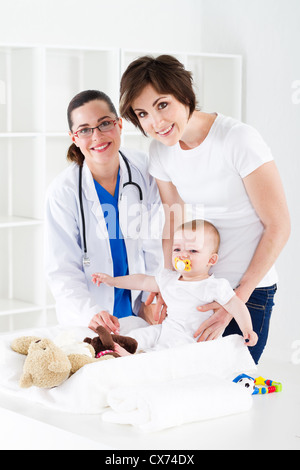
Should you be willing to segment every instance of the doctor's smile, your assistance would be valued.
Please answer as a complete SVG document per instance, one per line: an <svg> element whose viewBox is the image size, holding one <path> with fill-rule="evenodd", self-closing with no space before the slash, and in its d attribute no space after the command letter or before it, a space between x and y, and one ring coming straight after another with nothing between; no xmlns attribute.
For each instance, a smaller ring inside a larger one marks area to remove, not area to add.
<svg viewBox="0 0 300 470"><path fill-rule="evenodd" d="M91 147L90 150L98 152L101 152L106 151L111 144L112 143L108 143L106 144L105 144L101 146L95 147Z"/></svg>
<svg viewBox="0 0 300 470"><path fill-rule="evenodd" d="M122 120L112 113L107 103L101 100L93 100L73 110L72 115L72 123L70 135L74 143L81 151L87 162L91 162L91 169L92 173L96 172L95 165L102 164L109 164L109 161L114 161L114 165L110 168L116 175L119 167L119 161L118 152L121 142Z"/></svg>
<svg viewBox="0 0 300 470"><path fill-rule="evenodd" d="M78 94L71 100L67 112L70 136L72 141L67 158L72 163L53 183L49 188L47 201L47 236L51 247L55 246L48 258L48 279L57 302L57 314L61 324L84 325L95 331L100 324L113 333L117 333L120 327L119 318L137 315L153 318L153 306L144 304L149 294L141 292L132 293L125 289L115 289L113 292L104 285L98 289L91 283L91 274L96 267L113 275L126 275L137 272L156 272L163 258L160 237L153 241L146 232L161 206L157 185L147 171L147 156L135 150L120 148L122 127L122 120L110 98L103 92L96 90L87 90ZM64 252L64 262L55 258ZM74 297L79 301L74 303Z"/></svg>

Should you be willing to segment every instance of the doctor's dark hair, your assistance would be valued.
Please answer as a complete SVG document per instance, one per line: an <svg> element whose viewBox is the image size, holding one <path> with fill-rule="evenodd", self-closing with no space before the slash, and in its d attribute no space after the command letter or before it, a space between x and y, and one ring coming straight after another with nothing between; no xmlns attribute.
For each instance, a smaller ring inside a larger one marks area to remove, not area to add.
<svg viewBox="0 0 300 470"><path fill-rule="evenodd" d="M104 92L97 90L87 90L79 93L73 98L69 104L67 111L67 117L68 121L69 129L72 133L73 120L72 122L72 112L76 109L94 100L98 100L106 102L111 112L118 118L118 114L114 105L111 99ZM85 158L80 149L73 143L69 148L67 155L67 160L77 163L80 166L82 166Z"/></svg>
<svg viewBox="0 0 300 470"><path fill-rule="evenodd" d="M159 93L168 94L172 95L181 103L189 107L190 117L196 108L196 98L193 86L193 82L192 73L186 70L183 64L174 57L170 55L162 55L156 58L149 56L144 56L135 60L128 66L121 79L120 92L120 115L132 123L141 130L144 135L146 135L141 125L137 116L132 108L133 101L139 96L146 86L150 84Z"/></svg>

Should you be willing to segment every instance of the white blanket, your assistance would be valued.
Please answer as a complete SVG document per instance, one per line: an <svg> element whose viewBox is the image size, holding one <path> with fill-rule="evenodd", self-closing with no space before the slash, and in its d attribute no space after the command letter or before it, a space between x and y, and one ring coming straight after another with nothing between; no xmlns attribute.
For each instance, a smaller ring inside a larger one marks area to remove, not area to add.
<svg viewBox="0 0 300 470"><path fill-rule="evenodd" d="M152 384L116 388L108 393L108 402L112 411L106 411L103 415L103 420L108 422L122 424L129 424L145 432L153 432L188 423L215 418L248 411L252 406L252 397L247 390L227 380L203 374L179 379L168 380Z"/></svg>
<svg viewBox="0 0 300 470"><path fill-rule="evenodd" d="M135 355L97 363L85 366L59 387L49 390L44 390L33 387L29 389L20 389L19 384L19 379L22 373L25 357L13 352L10 347L11 341L21 334L11 334L0 337L0 390L20 398L26 399L53 409L66 412L88 414L99 414L106 410L112 404L114 390L118 395L123 389L125 401L131 387L136 390L139 396L143 396L145 390L155 387L159 396L159 388L163 386L169 390L169 395L173 401L173 413L181 413L181 422L189 422L191 418L187 414L187 405L191 410L199 400L199 391L202 387L201 398L203 400L220 390L219 398L215 397L220 406L216 408L219 415L237 412L245 411L249 405L248 395L244 401L245 393L237 384L231 384L231 380L240 373L249 373L256 369L255 365L241 337L237 336L228 337L212 342L190 344L179 348ZM23 335L33 335L54 339L66 328L55 327L51 328L26 331ZM221 392L222 387L226 392L228 384L236 389L240 395L240 400L233 400L232 407L228 408L228 404ZM182 396L176 398L170 391L174 390L172 383L174 380L183 387L189 399L184 402ZM143 321L133 325L131 320L123 319L121 333L125 334L133 327L144 326ZM93 336L91 331L86 328L78 328L74 331L78 340L82 340L87 336ZM196 419L206 419L208 415L202 412L199 407ZM219 379L213 382L207 379L208 375ZM165 425L170 426L168 418ZM136 323L141 319L135 319ZM207 410L205 405L203 411Z"/></svg>

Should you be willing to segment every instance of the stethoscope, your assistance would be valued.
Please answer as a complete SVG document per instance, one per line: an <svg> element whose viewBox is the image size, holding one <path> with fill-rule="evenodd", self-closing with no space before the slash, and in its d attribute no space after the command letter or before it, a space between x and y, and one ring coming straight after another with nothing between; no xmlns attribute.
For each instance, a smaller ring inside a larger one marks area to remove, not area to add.
<svg viewBox="0 0 300 470"><path fill-rule="evenodd" d="M86 230L85 215L84 213L82 195L82 176L83 166L79 166L79 198L80 210L82 222L82 238L84 255L83 256L83 265L86 267L90 266L91 262L87 252ZM126 166L128 175L128 182L124 183L122 188L122 192L120 196L120 202L124 197L124 190L130 187L134 187L138 193L140 205L143 200L143 193L140 185L132 180L132 174L129 162L123 153L120 150L119 152Z"/></svg>

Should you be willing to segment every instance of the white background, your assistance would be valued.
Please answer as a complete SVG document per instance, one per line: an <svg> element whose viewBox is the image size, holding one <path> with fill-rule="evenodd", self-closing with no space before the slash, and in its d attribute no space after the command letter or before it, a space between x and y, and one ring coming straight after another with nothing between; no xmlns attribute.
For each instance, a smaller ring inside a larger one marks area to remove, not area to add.
<svg viewBox="0 0 300 470"><path fill-rule="evenodd" d="M280 280L270 335L270 340L266 354L275 358L291 358L293 353L292 344L300 338L300 311L297 298L299 261L300 217L298 206L300 193L298 180L300 149L299 140L300 120L300 0L207 0L111 0L18 0L10 1L0 0L0 44L33 44L92 47L118 47L148 50L194 52L227 53L242 54L244 59L243 120L257 128L271 148L283 179L292 218L292 235L277 264Z"/></svg>

